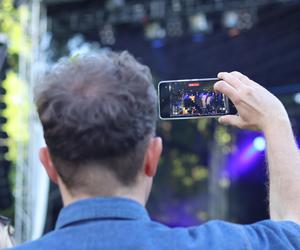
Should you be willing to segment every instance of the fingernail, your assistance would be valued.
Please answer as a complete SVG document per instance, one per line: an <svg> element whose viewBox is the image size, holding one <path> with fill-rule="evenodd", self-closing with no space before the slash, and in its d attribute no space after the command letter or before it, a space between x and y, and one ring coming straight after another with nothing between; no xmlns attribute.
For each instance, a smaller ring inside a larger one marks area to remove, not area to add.
<svg viewBox="0 0 300 250"><path fill-rule="evenodd" d="M222 77L224 73L225 72L221 72L219 73L218 74L218 78L222 78Z"/></svg>

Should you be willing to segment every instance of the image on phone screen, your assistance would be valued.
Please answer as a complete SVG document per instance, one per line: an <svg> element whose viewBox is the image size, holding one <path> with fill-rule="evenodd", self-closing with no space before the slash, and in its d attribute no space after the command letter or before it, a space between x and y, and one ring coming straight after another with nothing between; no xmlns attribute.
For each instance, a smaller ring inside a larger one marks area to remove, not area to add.
<svg viewBox="0 0 300 250"><path fill-rule="evenodd" d="M236 112L232 108L232 104L224 94L214 91L214 84L220 79L214 78L209 79L178 80L174 81L163 81L159 83L159 102L160 118L165 119L176 119L204 117L214 117Z"/></svg>

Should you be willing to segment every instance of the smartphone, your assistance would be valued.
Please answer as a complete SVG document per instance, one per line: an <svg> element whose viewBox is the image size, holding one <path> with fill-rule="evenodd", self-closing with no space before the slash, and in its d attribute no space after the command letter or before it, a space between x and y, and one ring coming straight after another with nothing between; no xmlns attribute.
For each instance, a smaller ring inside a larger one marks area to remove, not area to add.
<svg viewBox="0 0 300 250"><path fill-rule="evenodd" d="M206 117L217 117L230 114L237 114L237 111L232 102L224 94L214 91L214 84L220 79L216 78L209 78L205 79L197 79L175 80L161 81L158 86L159 104L159 114L160 118L165 120L176 119L186 119Z"/></svg>

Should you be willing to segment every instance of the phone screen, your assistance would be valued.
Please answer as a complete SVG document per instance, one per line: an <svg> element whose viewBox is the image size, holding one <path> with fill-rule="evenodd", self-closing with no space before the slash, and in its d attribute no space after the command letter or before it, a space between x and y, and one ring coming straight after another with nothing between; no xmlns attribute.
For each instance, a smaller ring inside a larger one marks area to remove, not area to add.
<svg viewBox="0 0 300 250"><path fill-rule="evenodd" d="M202 117L213 117L236 113L236 110L233 105L225 95L214 91L214 84L220 79L214 78L208 79L179 80L171 81L163 81L159 83L159 101L160 119L182 119Z"/></svg>

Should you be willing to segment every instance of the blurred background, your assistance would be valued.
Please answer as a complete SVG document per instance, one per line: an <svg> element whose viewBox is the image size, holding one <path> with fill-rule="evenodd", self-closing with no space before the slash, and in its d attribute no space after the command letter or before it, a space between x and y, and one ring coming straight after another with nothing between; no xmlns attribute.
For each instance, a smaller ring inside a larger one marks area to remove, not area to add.
<svg viewBox="0 0 300 250"><path fill-rule="evenodd" d="M38 150L44 143L42 132L33 103L33 93L43 72L61 57L94 51L127 50L152 69L155 87L160 80L215 77L219 71L241 71L267 88L281 99L289 112L296 138L300 143L300 1L290 0L153 0L146 1L124 0L0 0L0 213L14 219L17 240L21 242L37 238L52 229L62 205L57 187L50 183L38 159ZM268 218L265 143L263 134L220 126L214 119L200 119L167 122L158 120L157 134L163 138L164 148L159 170L148 205L151 217L172 227L197 225L212 219L221 219L244 224Z"/></svg>

